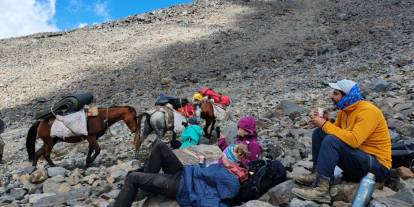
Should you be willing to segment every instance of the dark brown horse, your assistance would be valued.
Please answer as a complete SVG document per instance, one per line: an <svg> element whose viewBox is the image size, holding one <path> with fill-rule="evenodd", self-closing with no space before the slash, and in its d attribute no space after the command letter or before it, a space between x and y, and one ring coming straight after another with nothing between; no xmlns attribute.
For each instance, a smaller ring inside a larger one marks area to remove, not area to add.
<svg viewBox="0 0 414 207"><path fill-rule="evenodd" d="M29 161L32 161L32 165L36 167L38 159L43 155L50 166L55 166L50 158L50 154L53 147L58 141L62 141L70 143L75 143L80 142L86 139L89 143L89 148L86 160L86 167L89 167L90 165L100 153L100 147L97 141L98 138L103 135L108 128L115 123L122 120L134 134L134 145L137 152L141 144L139 137L140 130L137 124L136 112L134 108L129 106L114 106L109 108L102 108L98 109L98 116L88 117L87 124L88 136L82 137L69 137L64 139L58 138L53 138L50 136L50 132L53 121L54 118L38 121L33 124L29 130L27 135L26 146L29 158ZM43 146L35 153L35 143L37 138L41 138L43 141Z"/></svg>
<svg viewBox="0 0 414 207"><path fill-rule="evenodd" d="M196 111L199 110L200 110L200 118L204 119L206 122L206 123L203 129L205 136L209 139L211 139L212 133L213 129L214 131L214 126L216 122L216 118L214 114L214 109L212 103L208 100L203 100L198 104L196 104Z"/></svg>

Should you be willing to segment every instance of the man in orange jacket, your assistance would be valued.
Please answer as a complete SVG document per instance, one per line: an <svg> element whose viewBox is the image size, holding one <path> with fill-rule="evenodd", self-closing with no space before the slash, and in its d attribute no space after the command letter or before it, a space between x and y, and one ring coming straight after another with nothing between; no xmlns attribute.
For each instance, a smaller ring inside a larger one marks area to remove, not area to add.
<svg viewBox="0 0 414 207"><path fill-rule="evenodd" d="M342 80L335 83L329 83L330 87L334 89L331 99L339 110L335 123L331 123L325 118L320 116L316 113L311 114L311 121L313 125L317 127L312 136L312 155L315 173L294 179L300 184L307 185L316 185L316 188L305 190L306 189L293 188L292 193L304 199L325 203L330 203L331 199L329 192L329 182L333 177L335 166L339 166L343 171L344 178L349 180L358 181L369 172L375 173L376 182L383 182L389 175L389 170L391 167L391 141L386 121L381 110L371 103L367 101L363 100L359 87L354 81L348 80Z"/></svg>

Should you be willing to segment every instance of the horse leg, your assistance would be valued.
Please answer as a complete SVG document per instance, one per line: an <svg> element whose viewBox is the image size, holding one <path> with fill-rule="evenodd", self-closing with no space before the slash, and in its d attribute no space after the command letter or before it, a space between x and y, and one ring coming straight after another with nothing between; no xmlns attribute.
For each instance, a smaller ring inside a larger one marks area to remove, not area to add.
<svg viewBox="0 0 414 207"><path fill-rule="evenodd" d="M210 129L210 134L209 132L210 137L209 138L209 142L210 144L212 140L211 139L215 124L216 120L214 119L213 118L212 123Z"/></svg>
<svg viewBox="0 0 414 207"><path fill-rule="evenodd" d="M170 144L173 149L177 149L181 146L181 142L179 141L177 141L177 135L173 130L172 139L170 142Z"/></svg>
<svg viewBox="0 0 414 207"><path fill-rule="evenodd" d="M206 137L206 138L210 139L210 135L211 136L208 132L209 127L211 123L212 123L210 119L206 119L206 123L204 128L203 129L204 133Z"/></svg>
<svg viewBox="0 0 414 207"><path fill-rule="evenodd" d="M45 159L48 163L50 167L54 167L56 166L51 159L50 156L52 150L54 145L58 142L57 141L56 139L51 140L53 141L48 142L48 144L44 146L48 146L45 148L45 152L44 155Z"/></svg>
<svg viewBox="0 0 414 207"><path fill-rule="evenodd" d="M35 154L32 164L32 166L36 167L37 165L38 159L43 155L44 155L46 148L44 143L43 145L39 150L35 152Z"/></svg>
<svg viewBox="0 0 414 207"><path fill-rule="evenodd" d="M51 159L50 156L52 148L53 147L50 147L46 149L45 152L45 156L44 154L45 159L48 163L50 167L54 167L56 166Z"/></svg>
<svg viewBox="0 0 414 207"><path fill-rule="evenodd" d="M89 143L87 156L86 161L86 167L88 167L91 162L91 157L92 153L94 150L94 148L93 148L91 143Z"/></svg>
<svg viewBox="0 0 414 207"><path fill-rule="evenodd" d="M89 167L90 165L96 158L99 155L100 151L100 147L97 141L95 136L91 136L93 137L88 137L89 147L88 155L86 161L86 167ZM92 152L91 152L91 148L93 148L94 153L91 157ZM91 153L89 153L90 151Z"/></svg>

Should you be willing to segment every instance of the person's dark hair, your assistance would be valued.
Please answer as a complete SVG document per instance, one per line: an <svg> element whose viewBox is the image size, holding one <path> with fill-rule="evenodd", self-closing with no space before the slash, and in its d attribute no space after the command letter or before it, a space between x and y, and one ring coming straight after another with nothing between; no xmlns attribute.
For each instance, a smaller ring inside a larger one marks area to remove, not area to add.
<svg viewBox="0 0 414 207"><path fill-rule="evenodd" d="M345 96L346 94L346 93L340 90L337 90L342 94L340 95Z"/></svg>

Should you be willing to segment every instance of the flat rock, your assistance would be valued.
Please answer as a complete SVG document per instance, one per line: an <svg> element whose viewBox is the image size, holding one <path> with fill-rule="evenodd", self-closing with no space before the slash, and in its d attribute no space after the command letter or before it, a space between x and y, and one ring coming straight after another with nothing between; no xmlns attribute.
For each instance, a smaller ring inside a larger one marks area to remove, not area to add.
<svg viewBox="0 0 414 207"><path fill-rule="evenodd" d="M205 156L206 160L207 163L215 161L221 156L222 152L218 146L212 145L201 144L199 145L193 146L183 149L179 149L173 150L174 153L178 158L184 165L196 164L199 163L199 156Z"/></svg>

